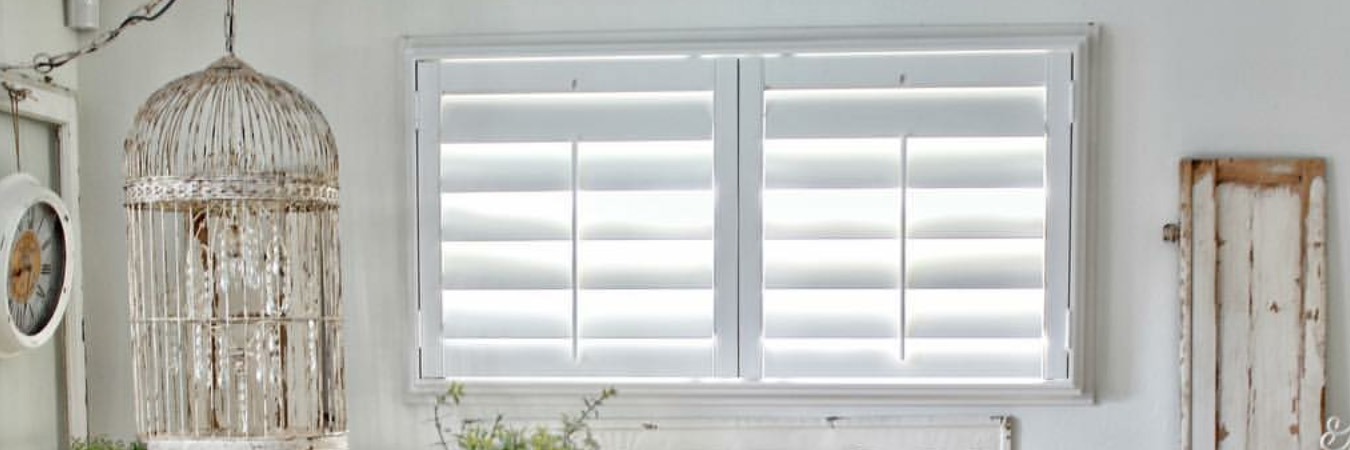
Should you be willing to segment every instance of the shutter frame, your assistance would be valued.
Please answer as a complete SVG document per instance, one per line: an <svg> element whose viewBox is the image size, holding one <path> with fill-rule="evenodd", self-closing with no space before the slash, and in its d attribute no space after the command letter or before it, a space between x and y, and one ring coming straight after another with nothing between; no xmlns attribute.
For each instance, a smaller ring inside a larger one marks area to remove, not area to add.
<svg viewBox="0 0 1350 450"><path fill-rule="evenodd" d="M713 49L721 53L752 54L763 51L812 49L820 52L881 49L956 49L987 45L1002 48L1054 48L1073 52L1076 60L1075 92L1085 92L1089 80L1085 71L1089 42L1095 35L1095 26L1076 26L925 27L920 29L870 28L843 30L813 30L805 34L788 30L753 30L745 32L715 32L681 36L677 33L585 33L556 36L492 36L444 38L413 38L408 41L407 60L413 61L465 56L473 58L495 55L545 56L579 54L603 55L624 54L639 55ZM1084 399L1086 358L1081 355L1066 355L1072 369L1067 380L1051 381L1030 390L1046 392L1064 389L1069 397ZM907 392L944 392L943 397L963 389L933 389L933 384L918 380L924 387L914 391L902 386L884 383L862 395L870 396L894 394L886 398L905 398ZM437 375L421 370L421 362L414 364L415 386L438 386ZM1071 329L1083 328L1084 303L1074 302L1074 312L1064 311ZM755 390L749 387L722 389L713 387L701 390L723 398L738 390ZM1073 143L1086 142L1087 127L1081 122L1074 124ZM554 389L547 379L531 381L531 392L542 392ZM1075 97L1074 116L1080 119L1086 115L1084 96ZM829 392L817 381L803 380L809 386L796 392ZM1085 289L1080 274L1075 274L1071 290L1077 298ZM1077 332L1065 337L1073 348L1081 347L1086 337ZM1005 393L1021 389L1000 389L992 382L980 392ZM1082 245L1072 247L1072 259L1079 262L1085 258ZM1082 207L1074 214L1075 229L1082 231ZM1073 163L1075 171L1081 170L1084 159L1081 154ZM1080 188L1075 186L1074 202L1082 203ZM493 392L522 391L502 385L504 390L489 387ZM1076 233L1073 240L1081 243L1082 233ZM834 395L855 398L836 390ZM1021 398L1041 398L1018 393ZM628 389L625 394L633 396L634 390ZM567 392L580 392L567 387Z"/></svg>

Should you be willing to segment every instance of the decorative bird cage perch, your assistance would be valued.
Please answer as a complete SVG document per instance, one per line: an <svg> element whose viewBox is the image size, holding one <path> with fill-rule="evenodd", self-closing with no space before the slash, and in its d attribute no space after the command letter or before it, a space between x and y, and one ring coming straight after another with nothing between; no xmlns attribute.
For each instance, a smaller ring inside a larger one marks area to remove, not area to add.
<svg viewBox="0 0 1350 450"><path fill-rule="evenodd" d="M153 94L138 113L126 144L126 198L131 316L138 431L153 449L346 449L346 425L337 226L338 163L335 142L327 122L315 104L287 83L258 73L231 53L205 70L179 78Z"/></svg>

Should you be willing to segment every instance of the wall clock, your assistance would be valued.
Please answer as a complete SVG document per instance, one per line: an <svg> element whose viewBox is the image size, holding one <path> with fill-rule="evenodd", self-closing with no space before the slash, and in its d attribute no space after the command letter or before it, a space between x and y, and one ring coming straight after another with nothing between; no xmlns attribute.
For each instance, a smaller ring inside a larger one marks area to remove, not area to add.
<svg viewBox="0 0 1350 450"><path fill-rule="evenodd" d="M37 180L27 174L15 174L0 180L0 273L3 283L0 298L4 300L4 307L0 309L0 357L11 356L41 345L52 337L59 324L70 297L73 274L72 224L69 213L59 196L41 186Z"/></svg>

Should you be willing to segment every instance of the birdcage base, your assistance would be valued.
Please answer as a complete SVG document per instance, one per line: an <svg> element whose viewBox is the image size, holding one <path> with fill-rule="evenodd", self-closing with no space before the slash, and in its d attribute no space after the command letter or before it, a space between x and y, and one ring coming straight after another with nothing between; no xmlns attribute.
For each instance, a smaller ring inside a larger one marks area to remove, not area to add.
<svg viewBox="0 0 1350 450"><path fill-rule="evenodd" d="M344 434L319 437L270 438L223 438L201 439L151 439L147 441L148 450L348 450L347 438Z"/></svg>

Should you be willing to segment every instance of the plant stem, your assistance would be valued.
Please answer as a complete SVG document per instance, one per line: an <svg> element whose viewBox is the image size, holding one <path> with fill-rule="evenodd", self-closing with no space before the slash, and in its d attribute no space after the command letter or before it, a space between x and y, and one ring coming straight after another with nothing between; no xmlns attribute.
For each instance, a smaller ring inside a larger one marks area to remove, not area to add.
<svg viewBox="0 0 1350 450"><path fill-rule="evenodd" d="M438 397L433 410L434 418L434 422L439 439L440 446L445 450L451 450L450 444L447 440L445 433L445 429L442 420L442 415L441 411L444 401L444 397Z"/></svg>

